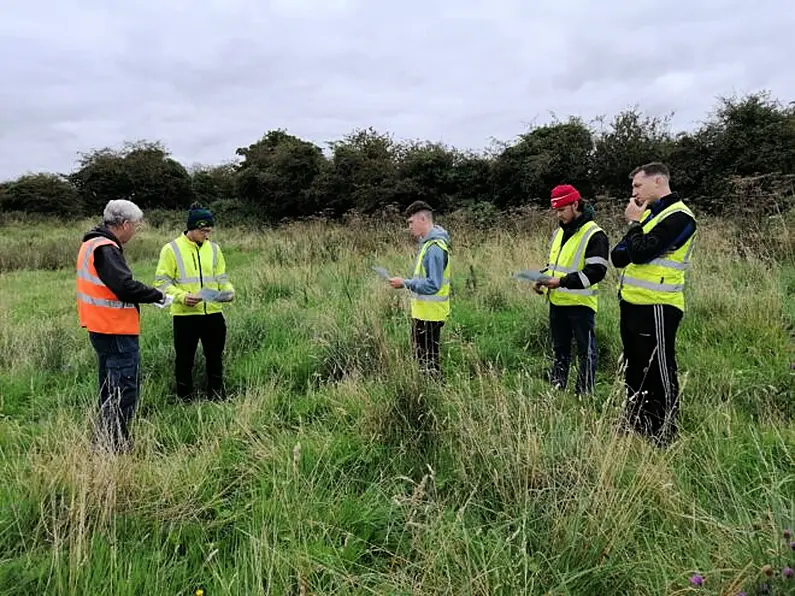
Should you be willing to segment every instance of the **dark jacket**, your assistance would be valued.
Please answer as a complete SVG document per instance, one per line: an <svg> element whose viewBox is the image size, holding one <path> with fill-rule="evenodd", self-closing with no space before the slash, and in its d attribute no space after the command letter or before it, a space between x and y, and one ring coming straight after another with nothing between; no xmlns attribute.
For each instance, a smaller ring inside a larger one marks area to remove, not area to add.
<svg viewBox="0 0 795 596"><path fill-rule="evenodd" d="M582 271L589 282L589 287L601 281L606 276L609 253L609 242L606 234L601 230L591 235L586 248L585 257L586 261L590 258L599 258L603 261L599 263L586 263ZM594 209L590 206L586 206L582 215L567 224L559 223L563 230L562 247L586 222L594 220ZM560 287L567 289L585 289L578 271L565 275L560 281Z"/></svg>
<svg viewBox="0 0 795 596"><path fill-rule="evenodd" d="M638 264L644 264L668 252L678 249L692 236L696 229L696 222L691 216L683 212L677 212L667 217L660 222L648 233L644 233L642 229L642 222L631 224L623 239L613 249L611 255L611 261L616 268L624 268L631 263ZM674 192L654 202L649 208L651 215L646 217L643 221L658 214L664 209L681 200L678 193Z"/></svg>
<svg viewBox="0 0 795 596"><path fill-rule="evenodd" d="M112 232L105 226L98 226L84 235L82 242L98 237L105 237L117 243L119 247L108 245L101 246L94 251L94 263L98 276L118 298L122 302L133 304L161 302L162 298L161 292L134 279L124 257L120 242Z"/></svg>

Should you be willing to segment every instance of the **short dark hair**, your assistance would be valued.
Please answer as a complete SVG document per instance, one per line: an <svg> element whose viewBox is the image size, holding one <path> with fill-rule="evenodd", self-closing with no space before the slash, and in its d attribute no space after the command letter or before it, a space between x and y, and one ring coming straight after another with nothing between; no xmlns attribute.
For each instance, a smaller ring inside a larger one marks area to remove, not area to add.
<svg viewBox="0 0 795 596"><path fill-rule="evenodd" d="M433 210L429 204L424 201L415 201L405 209L405 217L409 218L418 213L425 211L429 212L429 214L433 214Z"/></svg>
<svg viewBox="0 0 795 596"><path fill-rule="evenodd" d="M661 162L650 162L634 169L629 176L630 179L634 178L637 174L642 172L646 176L663 176L667 179L670 179L670 172L668 167Z"/></svg>

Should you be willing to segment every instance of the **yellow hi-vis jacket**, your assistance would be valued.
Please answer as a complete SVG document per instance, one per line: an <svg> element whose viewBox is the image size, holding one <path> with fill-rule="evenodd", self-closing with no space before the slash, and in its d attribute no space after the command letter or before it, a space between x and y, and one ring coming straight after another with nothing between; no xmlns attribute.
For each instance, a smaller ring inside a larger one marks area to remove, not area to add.
<svg viewBox="0 0 795 596"><path fill-rule="evenodd" d="M426 253L430 246L436 245L448 254L447 263L443 272L442 284L438 291L431 295L426 295L410 292L411 298L411 316L415 319L427 321L445 321L450 315L450 281L451 263L448 244L440 239L432 239L424 243L418 255L413 275L416 278L427 278L427 272L423 262Z"/></svg>
<svg viewBox="0 0 795 596"><path fill-rule="evenodd" d="M570 273L581 272L585 266L586 262L585 254L592 235L602 230L594 221L587 221L561 246L564 230L560 227L553 233L550 248L547 270L553 277L561 278ZM551 288L547 289L547 296L550 302L558 306L571 306L580 305L589 307L596 312L598 308L598 283L588 286L587 278L581 273L584 289Z"/></svg>
<svg viewBox="0 0 795 596"><path fill-rule="evenodd" d="M222 251L217 244L208 240L199 245L189 240L184 233L180 236L162 247L156 272L154 286L164 292L173 296L174 300L171 305L171 314L175 316L209 314L221 312L223 308L222 303L201 301L193 307L185 305L185 297L189 294L197 294L203 287L221 291L235 291L226 272L226 266Z"/></svg>
<svg viewBox="0 0 795 596"><path fill-rule="evenodd" d="M673 306L685 312L684 288L686 271L689 269L695 233L682 245L674 251L662 255L645 264L630 263L623 271L618 282L619 298L631 304L644 305L660 304ZM684 212L695 219L693 212L681 202L676 202L663 210L654 217L648 217L642 224L643 233L649 233L659 222L676 212Z"/></svg>

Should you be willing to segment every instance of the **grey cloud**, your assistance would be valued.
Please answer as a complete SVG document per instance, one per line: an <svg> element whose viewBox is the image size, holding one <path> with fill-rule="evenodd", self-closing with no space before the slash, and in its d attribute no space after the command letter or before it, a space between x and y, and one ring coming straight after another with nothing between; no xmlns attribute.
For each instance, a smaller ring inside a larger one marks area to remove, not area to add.
<svg viewBox="0 0 795 596"><path fill-rule="evenodd" d="M71 170L78 152L144 138L162 140L183 163L218 163L232 159L236 147L250 144L269 129L280 127L322 145L360 127L372 126L401 138L439 140L464 148L483 148L494 137L507 140L522 132L527 123L547 121L551 111L560 117L610 115L635 104L654 115L675 111L676 126L691 127L713 106L717 96L768 89L785 101L795 96L795 82L788 60L795 52L791 31L794 18L786 0L762 0L753 4L737 0L669 1L666 6L647 0L627 4L616 2L493 0L491 4L475 0L387 3L358 0L206 0L202 2L145 0L114 5L96 0L28 0L4 9L0 23L0 53L20 57L0 64L0 180L31 170Z"/></svg>

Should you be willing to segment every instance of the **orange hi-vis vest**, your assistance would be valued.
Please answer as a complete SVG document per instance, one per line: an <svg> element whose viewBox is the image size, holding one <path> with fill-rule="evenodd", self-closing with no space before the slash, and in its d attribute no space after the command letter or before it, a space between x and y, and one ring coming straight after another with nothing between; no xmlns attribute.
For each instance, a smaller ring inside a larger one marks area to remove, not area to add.
<svg viewBox="0 0 795 596"><path fill-rule="evenodd" d="M94 252L99 246L110 245L119 246L109 238L95 237L83 243L78 254L76 267L77 271L77 302L80 325L91 332L119 335L140 335L140 320L139 313L135 305L119 301L117 296L105 285L99 277L94 264Z"/></svg>

